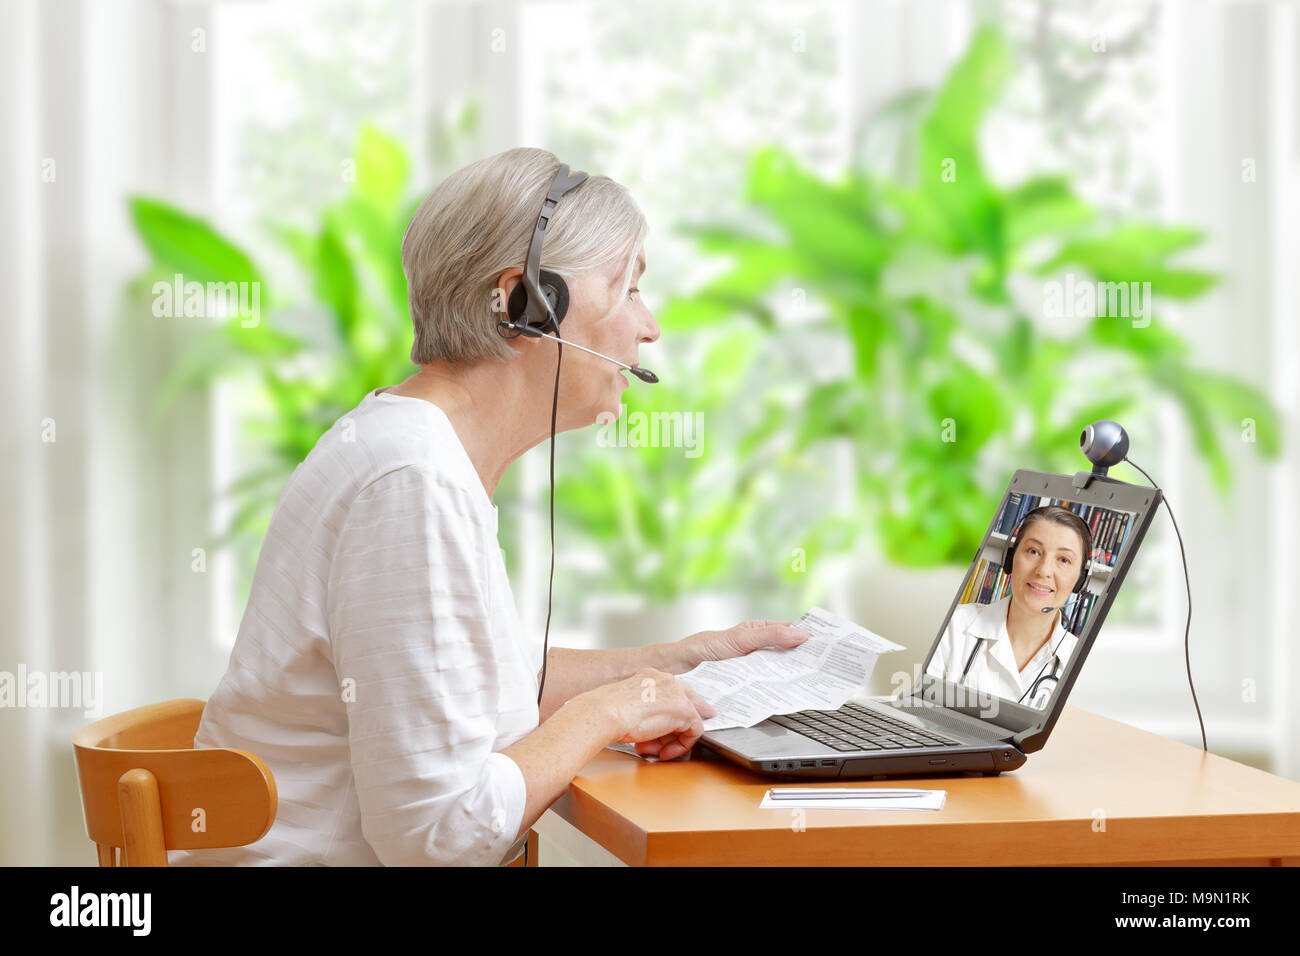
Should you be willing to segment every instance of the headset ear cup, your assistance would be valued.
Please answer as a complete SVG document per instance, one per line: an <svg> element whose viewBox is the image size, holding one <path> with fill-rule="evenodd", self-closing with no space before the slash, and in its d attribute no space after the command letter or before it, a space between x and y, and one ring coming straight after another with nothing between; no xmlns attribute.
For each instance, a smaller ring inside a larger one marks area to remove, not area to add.
<svg viewBox="0 0 1300 956"><path fill-rule="evenodd" d="M565 280L559 275L548 270L540 270L539 275L540 285L550 304L557 323L564 319L569 305L569 292Z"/></svg>
<svg viewBox="0 0 1300 956"><path fill-rule="evenodd" d="M1092 558L1092 537L1090 532L1081 538L1085 552L1082 563L1081 571L1073 591L1080 595L1084 594L1091 570ZM1088 527L1084 522L1085 531Z"/></svg>
<svg viewBox="0 0 1300 956"><path fill-rule="evenodd" d="M567 312L569 301L569 291L563 278L557 274L548 270L539 270L539 284L556 318L557 323L563 320ZM511 321L520 322L526 318L529 295L526 284L520 280L513 288L507 302L507 311ZM538 326L545 330L546 324Z"/></svg>
<svg viewBox="0 0 1300 956"><path fill-rule="evenodd" d="M528 296L525 284L520 280L512 290L507 303L507 312L511 322L519 322L525 314Z"/></svg>

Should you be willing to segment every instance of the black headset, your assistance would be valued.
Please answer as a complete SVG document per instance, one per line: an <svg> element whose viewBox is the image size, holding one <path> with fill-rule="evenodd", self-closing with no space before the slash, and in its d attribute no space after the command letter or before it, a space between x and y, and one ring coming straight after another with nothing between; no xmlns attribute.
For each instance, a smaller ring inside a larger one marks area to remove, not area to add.
<svg viewBox="0 0 1300 956"><path fill-rule="evenodd" d="M549 220L560 198L586 180L588 174L580 171L570 174L568 165L561 165L549 189L534 230L523 274L507 300L507 317L497 323L498 334L506 338L514 338L520 335L554 340L562 348L566 344L619 366L642 381L653 385L660 380L653 372L642 366L634 366L575 342L565 342L559 334L559 324L567 313L569 302L569 292L565 280L554 272L540 269L541 250ZM558 399L558 362L557 358L556 395Z"/></svg>
<svg viewBox="0 0 1300 956"><path fill-rule="evenodd" d="M1008 541L1004 555L1003 568L1009 579L1012 573L1014 557L1020 541L1020 535L1026 524L1043 517L1041 513L1049 507L1061 507L1059 506L1042 506L1027 513L1018 524ZM1069 512L1077 518L1083 530L1084 552L1081 569L1072 591L1073 594L1082 594L1086 589L1091 570L1092 537L1086 521L1073 512Z"/></svg>
<svg viewBox="0 0 1300 956"><path fill-rule="evenodd" d="M510 294L507 304L508 319L498 322L498 331L503 337L512 338L532 332L547 332L558 335L560 323L566 315L569 302L569 292L564 279L552 271L540 269L541 253L548 224L560 199L587 180L588 174L582 171L570 172L569 166L562 163L548 191L536 223L528 251L523 275Z"/></svg>

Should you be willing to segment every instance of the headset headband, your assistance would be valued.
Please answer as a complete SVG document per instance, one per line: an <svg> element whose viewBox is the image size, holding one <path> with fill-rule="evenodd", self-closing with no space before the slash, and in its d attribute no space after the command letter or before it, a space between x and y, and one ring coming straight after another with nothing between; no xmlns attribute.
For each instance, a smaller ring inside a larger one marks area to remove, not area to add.
<svg viewBox="0 0 1300 956"><path fill-rule="evenodd" d="M540 286L540 258L546 230L559 199L588 179L588 173L581 171L571 173L568 164L562 163L549 189L536 223L526 260L525 270L521 279L527 290L528 294L524 317L524 324L540 329L558 332L558 324Z"/></svg>

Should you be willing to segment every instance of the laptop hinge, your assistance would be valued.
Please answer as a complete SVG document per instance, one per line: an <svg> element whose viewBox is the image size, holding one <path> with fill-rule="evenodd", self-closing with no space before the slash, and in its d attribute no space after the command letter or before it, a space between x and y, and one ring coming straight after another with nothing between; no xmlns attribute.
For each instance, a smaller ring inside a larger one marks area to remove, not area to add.
<svg viewBox="0 0 1300 956"><path fill-rule="evenodd" d="M1040 728L1036 730L1026 730L1016 733L1012 736L1011 741L1018 749L1027 754L1041 749L1045 736L1044 731Z"/></svg>

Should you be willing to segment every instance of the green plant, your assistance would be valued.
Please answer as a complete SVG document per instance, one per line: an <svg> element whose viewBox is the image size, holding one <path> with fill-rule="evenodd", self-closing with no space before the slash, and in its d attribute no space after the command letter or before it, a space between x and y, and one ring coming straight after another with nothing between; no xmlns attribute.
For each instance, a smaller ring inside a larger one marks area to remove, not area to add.
<svg viewBox="0 0 1300 956"><path fill-rule="evenodd" d="M331 424L354 407L369 389L398 382L415 370L408 357L412 337L400 251L401 238L417 202L408 199L409 159L400 144L374 127L363 128L354 155L355 181L347 195L326 205L314 230L271 222L266 231L298 269L283 269L273 282L247 251L203 219L154 198L139 196L129 198L131 220L152 261L128 292L137 297L147 296L155 281L169 284L175 274L188 283L257 283L262 312L255 322L238 315L218 321L186 351L159 393L158 412L164 413L179 391L233 379L248 387L247 404L260 410L250 415L244 435L257 443L258 459L230 490L236 507L221 542L260 543L285 481Z"/></svg>
<svg viewBox="0 0 1300 956"><path fill-rule="evenodd" d="M855 167L834 182L817 177L780 148L760 149L751 160L746 197L762 217L761 224L692 226L702 252L729 258L727 269L696 292L673 301L658 317L665 330L688 335L748 316L782 344L796 331L780 314L780 283L794 284L825 313L797 326L797 333L851 353L850 372L808 387L801 409L789 417L797 451L809 455L831 440L847 439L854 449L862 525L892 562L914 565L966 562L978 546L1008 472L1020 465L1076 471L1079 427L1095 419L1147 415L1153 392L1175 400L1217 488L1227 489L1232 473L1216 429L1254 419L1259 452L1276 457L1280 432L1277 410L1260 390L1246 382L1194 366L1188 345L1157 316L1100 315L1050 328L1032 318L1025 297L1043 299L1051 277L1077 269L1079 282L1147 283L1158 300L1193 300L1215 284L1215 276L1170 261L1202 239L1194 229L1141 222L1104 222L1062 176L1034 178L1006 188L992 182L981 160L978 131L1012 69L1002 37L985 27L937 91L899 101L898 112L919 106L920 120L906 146L915 165L905 179Z"/></svg>
<svg viewBox="0 0 1300 956"><path fill-rule="evenodd" d="M813 529L796 521L794 530L783 527L782 515L796 513L780 498L801 482L808 489L822 476L815 464L790 453L781 433L788 414L778 395L763 392L761 377L754 374L762 344L742 328L703 330L678 343L666 343L654 360L662 381L650 388L631 387L624 395L626 406L621 421L578 432L566 440L570 450L581 441L578 455L566 453L556 486L557 519L566 531L566 549L584 543L597 546L602 569L598 580L585 582L588 591L634 595L653 602L667 603L697 590L712 589L763 593L779 585L783 563L771 560L774 553L788 553L787 542L815 548L813 537L837 533L834 521ZM664 438L693 423L695 448L683 447ZM658 442L649 445L651 421L683 423L661 429ZM822 578L804 575L801 582L814 592Z"/></svg>

